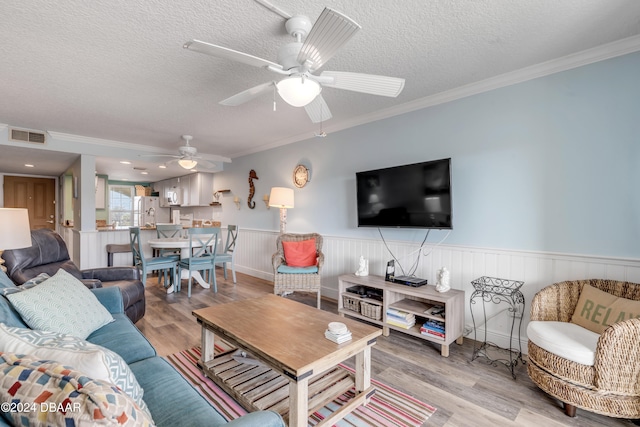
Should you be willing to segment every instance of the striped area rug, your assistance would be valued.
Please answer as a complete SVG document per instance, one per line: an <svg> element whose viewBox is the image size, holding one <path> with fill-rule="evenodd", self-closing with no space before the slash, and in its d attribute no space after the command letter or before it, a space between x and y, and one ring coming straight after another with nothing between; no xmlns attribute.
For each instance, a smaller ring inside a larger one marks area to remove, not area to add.
<svg viewBox="0 0 640 427"><path fill-rule="evenodd" d="M377 389L369 404L358 408L335 425L342 427L354 426L359 427L371 426L380 427L419 427L435 412L435 408L378 381L372 380ZM200 347L195 347L166 357L169 362L212 404L227 420L235 419L247 413L237 402L212 381L203 375L197 366L197 362L200 358ZM332 412L338 409L353 396L353 388L316 412L309 419L309 426L314 426ZM228 349L218 346L219 340L214 348L217 353Z"/></svg>

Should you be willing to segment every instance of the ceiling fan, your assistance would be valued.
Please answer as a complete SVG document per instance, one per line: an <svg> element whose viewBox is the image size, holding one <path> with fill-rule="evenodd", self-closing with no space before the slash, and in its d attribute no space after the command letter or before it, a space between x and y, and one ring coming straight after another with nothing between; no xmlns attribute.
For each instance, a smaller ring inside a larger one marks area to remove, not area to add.
<svg viewBox="0 0 640 427"><path fill-rule="evenodd" d="M206 169L212 169L216 168L216 164L206 160L202 157L197 155L197 148L190 145L190 141L194 138L190 135L182 135L181 137L184 142L183 146L178 147L178 155L152 155L152 157L172 157L173 159L166 162L166 164L177 163L184 169L190 170L199 165ZM227 159L221 158L222 161L230 161Z"/></svg>
<svg viewBox="0 0 640 427"><path fill-rule="evenodd" d="M323 87L341 89L382 96L397 97L403 89L405 80L400 78L350 72L326 71L314 75L344 44L350 40L361 27L349 17L326 7L313 25L308 17L300 15L293 16L272 5L267 0L255 0L260 4L286 18L285 29L296 40L279 48L277 63L221 46L193 39L185 43L183 47L189 50L239 62L252 66L265 68L284 77L280 80L264 83L246 90L221 101L221 105L238 106L268 92L276 91L284 101L295 107L304 107L312 122L317 123L328 120L332 117L330 110L320 93Z"/></svg>

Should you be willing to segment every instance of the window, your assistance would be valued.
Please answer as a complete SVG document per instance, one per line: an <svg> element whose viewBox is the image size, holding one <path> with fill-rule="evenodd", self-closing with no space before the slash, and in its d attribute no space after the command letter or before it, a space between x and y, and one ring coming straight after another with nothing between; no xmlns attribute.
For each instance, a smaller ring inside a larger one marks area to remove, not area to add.
<svg viewBox="0 0 640 427"><path fill-rule="evenodd" d="M136 217L135 212L134 199L135 189L133 186L119 185L109 185L109 219L112 224L116 221L119 226L131 226L138 225L133 222Z"/></svg>

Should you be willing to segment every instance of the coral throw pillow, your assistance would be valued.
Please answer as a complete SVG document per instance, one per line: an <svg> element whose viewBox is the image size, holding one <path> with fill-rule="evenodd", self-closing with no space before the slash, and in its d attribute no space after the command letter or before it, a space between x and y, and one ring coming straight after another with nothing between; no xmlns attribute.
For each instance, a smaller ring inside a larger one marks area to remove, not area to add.
<svg viewBox="0 0 640 427"><path fill-rule="evenodd" d="M308 267L317 265L316 239L309 239L297 242L282 242L285 256L285 260L288 266L295 267Z"/></svg>
<svg viewBox="0 0 640 427"><path fill-rule="evenodd" d="M602 334L607 327L615 323L633 318L640 318L640 301L633 300L617 297L613 295L592 286L585 284L580 295L576 308L572 317L571 322L579 325L598 334Z"/></svg>

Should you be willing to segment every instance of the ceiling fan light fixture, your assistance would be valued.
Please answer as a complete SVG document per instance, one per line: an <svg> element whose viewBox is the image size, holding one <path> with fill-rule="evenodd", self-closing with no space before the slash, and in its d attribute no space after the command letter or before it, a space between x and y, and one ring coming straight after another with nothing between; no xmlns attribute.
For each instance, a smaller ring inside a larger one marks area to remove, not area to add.
<svg viewBox="0 0 640 427"><path fill-rule="evenodd" d="M180 159L179 161L178 159L178 164L183 168L188 170L192 169L197 165L197 161L190 159Z"/></svg>
<svg viewBox="0 0 640 427"><path fill-rule="evenodd" d="M319 83L311 79L299 75L285 78L277 83L276 86L279 94L285 102L294 107L302 107L307 105L313 101L321 92L321 87Z"/></svg>

